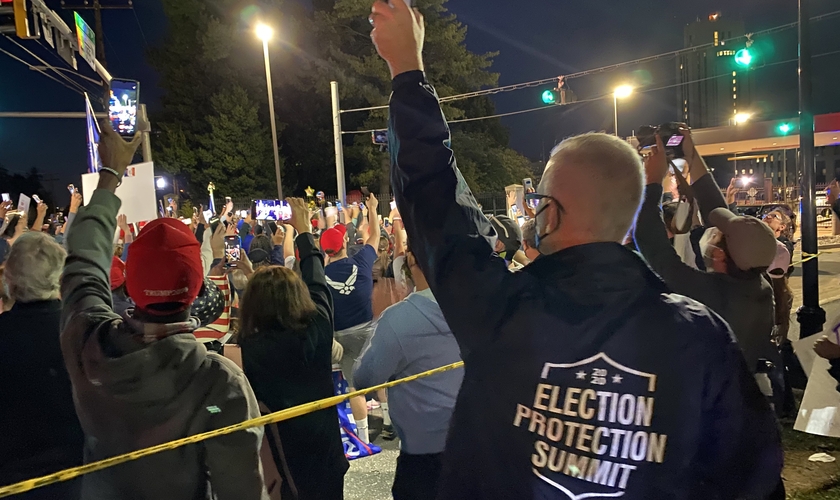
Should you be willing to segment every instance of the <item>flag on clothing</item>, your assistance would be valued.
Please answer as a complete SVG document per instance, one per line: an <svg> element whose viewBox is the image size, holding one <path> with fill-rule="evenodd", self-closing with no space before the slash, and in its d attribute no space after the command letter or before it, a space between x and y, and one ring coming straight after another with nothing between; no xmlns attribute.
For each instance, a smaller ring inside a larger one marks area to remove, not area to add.
<svg viewBox="0 0 840 500"><path fill-rule="evenodd" d="M352 460L374 455L381 452L381 448L371 443L366 443L357 436L357 428L352 418L352 411L348 399L337 405L337 410L339 419L341 436L345 455L348 460ZM333 377L335 393L337 395L347 394L349 391L349 386L340 369L334 369L332 373Z"/></svg>
<svg viewBox="0 0 840 500"><path fill-rule="evenodd" d="M194 331L195 337L201 341L205 341L219 340L229 332L230 328L231 300L231 292L229 280L226 276L217 277L209 276L206 278L214 283L222 293L225 302L223 311L220 317L215 321L205 327L200 328Z"/></svg>

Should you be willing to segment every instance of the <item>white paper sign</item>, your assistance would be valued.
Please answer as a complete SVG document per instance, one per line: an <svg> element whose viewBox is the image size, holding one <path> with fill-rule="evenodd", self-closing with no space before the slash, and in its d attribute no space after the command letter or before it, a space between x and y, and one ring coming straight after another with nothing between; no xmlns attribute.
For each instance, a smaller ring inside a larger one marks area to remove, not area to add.
<svg viewBox="0 0 840 500"><path fill-rule="evenodd" d="M28 217L31 201L30 197L23 194L20 194L18 203L17 210L23 212L23 216L24 218Z"/></svg>
<svg viewBox="0 0 840 500"><path fill-rule="evenodd" d="M158 217L154 179L154 170L152 161L129 166L121 185L115 190L122 203L119 213L126 215L128 224L154 220ZM82 174L82 191L84 203L88 204L99 181L99 173ZM103 175L112 175L108 172Z"/></svg>
<svg viewBox="0 0 840 500"><path fill-rule="evenodd" d="M838 382L827 372L830 365L828 361L815 355L812 365L806 388L795 424L794 429L811 434L834 437L840 437L840 394L837 390Z"/></svg>

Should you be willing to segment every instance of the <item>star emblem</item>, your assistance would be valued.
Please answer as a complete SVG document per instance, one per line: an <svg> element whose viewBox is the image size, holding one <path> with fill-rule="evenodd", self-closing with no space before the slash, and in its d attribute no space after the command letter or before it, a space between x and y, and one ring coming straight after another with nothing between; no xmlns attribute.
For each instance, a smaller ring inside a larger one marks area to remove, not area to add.
<svg viewBox="0 0 840 500"><path fill-rule="evenodd" d="M585 380L586 378L586 372L582 371L580 371L576 373L576 376L577 380Z"/></svg>
<svg viewBox="0 0 840 500"><path fill-rule="evenodd" d="M623 379L623 378L621 375L617 374L612 377L612 379L613 383L618 384L620 384Z"/></svg>
<svg viewBox="0 0 840 500"><path fill-rule="evenodd" d="M314 196L315 190L309 186L308 186L305 191L307 197L311 197L310 198Z"/></svg>

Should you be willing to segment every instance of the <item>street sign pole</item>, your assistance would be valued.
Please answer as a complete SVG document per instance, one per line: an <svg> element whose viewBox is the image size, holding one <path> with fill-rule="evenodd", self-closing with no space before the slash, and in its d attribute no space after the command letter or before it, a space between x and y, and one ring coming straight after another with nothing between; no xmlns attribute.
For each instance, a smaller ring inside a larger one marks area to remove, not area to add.
<svg viewBox="0 0 840 500"><path fill-rule="evenodd" d="M819 304L818 260L816 256L818 248L816 220L815 187L816 172L815 157L814 117L812 107L811 82L812 75L808 0L799 0L799 91L800 113L800 157L802 177L801 192L802 226L803 288L803 305L797 310L797 319L800 324L800 338L807 337L821 332L826 319L826 314Z"/></svg>

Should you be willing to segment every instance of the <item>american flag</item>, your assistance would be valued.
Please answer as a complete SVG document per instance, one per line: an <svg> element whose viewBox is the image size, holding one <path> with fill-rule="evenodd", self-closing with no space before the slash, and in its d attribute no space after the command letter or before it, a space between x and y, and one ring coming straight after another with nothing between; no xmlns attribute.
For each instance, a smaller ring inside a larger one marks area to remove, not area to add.
<svg viewBox="0 0 840 500"><path fill-rule="evenodd" d="M231 292L229 282L227 276L208 276L208 279L215 283L222 293L224 298L225 304L222 314L216 321L205 327L195 330L194 334L197 339L205 341L218 340L229 333L230 327L231 299Z"/></svg>

